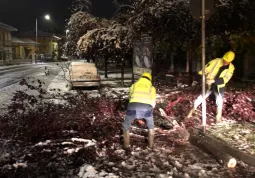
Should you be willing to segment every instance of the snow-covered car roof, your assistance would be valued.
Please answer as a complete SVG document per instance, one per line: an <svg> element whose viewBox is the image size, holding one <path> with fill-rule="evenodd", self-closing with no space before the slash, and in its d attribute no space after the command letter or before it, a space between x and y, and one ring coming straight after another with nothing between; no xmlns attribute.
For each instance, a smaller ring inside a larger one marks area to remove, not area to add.
<svg viewBox="0 0 255 178"><path fill-rule="evenodd" d="M95 63L84 62L80 61L75 61L71 62L71 65L81 65L93 67L93 66L96 67Z"/></svg>

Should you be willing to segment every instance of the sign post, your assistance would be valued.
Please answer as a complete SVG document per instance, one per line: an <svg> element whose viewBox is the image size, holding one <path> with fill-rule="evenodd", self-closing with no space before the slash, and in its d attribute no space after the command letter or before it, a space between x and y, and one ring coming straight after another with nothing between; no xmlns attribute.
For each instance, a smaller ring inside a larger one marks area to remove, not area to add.
<svg viewBox="0 0 255 178"><path fill-rule="evenodd" d="M133 72L134 78L138 78L145 72L147 72L151 73L152 63L152 56L153 58L152 51L153 51L152 38L150 37L143 37L141 41L140 42L136 42L133 47Z"/></svg>

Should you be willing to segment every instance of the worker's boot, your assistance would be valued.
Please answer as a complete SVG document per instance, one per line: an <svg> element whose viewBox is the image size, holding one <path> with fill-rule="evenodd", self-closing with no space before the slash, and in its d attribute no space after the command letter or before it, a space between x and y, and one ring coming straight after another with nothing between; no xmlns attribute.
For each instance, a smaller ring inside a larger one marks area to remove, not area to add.
<svg viewBox="0 0 255 178"><path fill-rule="evenodd" d="M192 117L192 114L197 110L194 108L192 108L186 118L188 118Z"/></svg>
<svg viewBox="0 0 255 178"><path fill-rule="evenodd" d="M124 145L124 149L128 149L130 145L130 137L129 130L123 130Z"/></svg>
<svg viewBox="0 0 255 178"><path fill-rule="evenodd" d="M222 122L222 110L221 109L217 109L216 122L217 123L218 123Z"/></svg>
<svg viewBox="0 0 255 178"><path fill-rule="evenodd" d="M148 143L150 148L153 148L154 142L154 129L148 129Z"/></svg>

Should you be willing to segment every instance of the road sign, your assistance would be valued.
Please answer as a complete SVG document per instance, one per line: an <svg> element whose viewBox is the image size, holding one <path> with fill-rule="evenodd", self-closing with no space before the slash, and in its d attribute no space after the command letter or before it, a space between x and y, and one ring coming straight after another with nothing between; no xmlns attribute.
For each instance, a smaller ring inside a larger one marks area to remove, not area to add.
<svg viewBox="0 0 255 178"><path fill-rule="evenodd" d="M189 8L191 13L194 19L195 18L197 20L201 20L202 8L202 0L189 0ZM212 14L214 9L214 0L206 0L205 3L205 20L208 20Z"/></svg>
<svg viewBox="0 0 255 178"><path fill-rule="evenodd" d="M153 49L151 36L146 38L142 38L142 40L141 41L134 44L133 49L133 72L136 78L141 76L144 72L148 72L151 73L152 63L152 53Z"/></svg>

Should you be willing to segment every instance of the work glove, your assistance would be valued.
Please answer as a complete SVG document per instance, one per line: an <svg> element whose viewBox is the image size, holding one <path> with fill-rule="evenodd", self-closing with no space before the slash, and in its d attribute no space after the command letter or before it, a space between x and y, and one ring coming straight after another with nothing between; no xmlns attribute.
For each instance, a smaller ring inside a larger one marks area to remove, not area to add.
<svg viewBox="0 0 255 178"><path fill-rule="evenodd" d="M206 79L206 84L209 86L214 83L215 83L215 80L213 79L208 79L207 81Z"/></svg>

